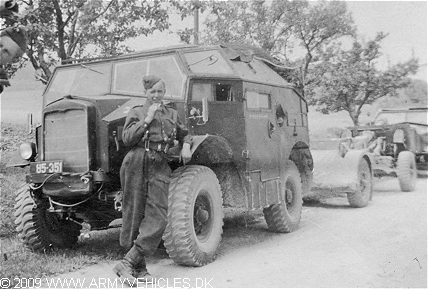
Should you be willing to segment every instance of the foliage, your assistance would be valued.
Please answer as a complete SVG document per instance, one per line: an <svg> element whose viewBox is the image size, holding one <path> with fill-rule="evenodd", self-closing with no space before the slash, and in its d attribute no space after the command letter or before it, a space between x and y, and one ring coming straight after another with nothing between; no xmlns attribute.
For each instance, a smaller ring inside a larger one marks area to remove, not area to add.
<svg viewBox="0 0 428 289"><path fill-rule="evenodd" d="M344 50L340 44L331 45L322 56L322 61L318 64L314 66L314 70L312 75L313 79L308 88L311 93L309 103L313 105L318 105L318 110L326 114L343 110L348 112L355 125L358 125L358 118L361 112L361 108L366 104L371 104L378 99L385 96L398 96L397 90L406 87L410 84L410 79L406 77L411 74L415 74L418 68L418 60L413 58L403 63L399 63L383 71L376 68L376 61L381 55L381 42L387 35L379 32L374 39L364 43L354 40L351 50Z"/></svg>
<svg viewBox="0 0 428 289"><path fill-rule="evenodd" d="M116 55L131 51L124 43L127 39L150 34L157 30L163 31L169 27L167 11L168 7L167 3L163 3L159 0L151 1L127 0L113 0L109 1L97 0L35 0L21 1L17 0L20 6L20 14L6 20L6 25L20 25L25 26L28 32L29 40L27 55L22 61L29 60L39 74L41 80L45 83L51 77L51 69L58 61L73 58L79 58Z"/></svg>
<svg viewBox="0 0 428 289"><path fill-rule="evenodd" d="M427 81L418 79L413 79L415 80L411 80L411 82L408 87L404 88L400 93L404 94L403 98L407 98L409 99L411 103L419 104L423 104L427 105L428 101L427 85Z"/></svg>
<svg viewBox="0 0 428 289"><path fill-rule="evenodd" d="M345 35L354 35L355 31L352 18L346 7L346 3L338 1L322 1L310 3L306 1L278 1L211 1L207 8L210 13L205 22L207 29L203 37L204 43L212 44L238 42L245 43L260 47L288 66L293 66L297 64L303 68L299 70L282 72L283 77L297 84L303 94L305 85L310 78L305 78L310 72L310 63L317 60L317 55L331 42Z"/></svg>
<svg viewBox="0 0 428 289"><path fill-rule="evenodd" d="M382 98L375 102L373 105L379 108L400 107L408 107L423 106L427 106L428 102L427 87L427 82L424 80L416 79L412 79L408 87L398 90L398 97L388 97Z"/></svg>

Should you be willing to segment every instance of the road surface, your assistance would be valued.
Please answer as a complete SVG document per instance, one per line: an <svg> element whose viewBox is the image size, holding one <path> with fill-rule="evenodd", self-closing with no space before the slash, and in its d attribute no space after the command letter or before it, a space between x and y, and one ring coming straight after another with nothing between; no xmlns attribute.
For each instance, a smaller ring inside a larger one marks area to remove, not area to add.
<svg viewBox="0 0 428 289"><path fill-rule="evenodd" d="M427 287L427 179L418 179L416 191L410 193L400 192L397 179L391 179L376 181L374 198L367 207L359 209L350 208L345 197L330 198L320 203L305 204L299 230L289 234L276 234L268 232L262 218L255 224L245 227L225 227L218 258L215 262L199 268L184 267L174 264L161 249L147 262L149 270L154 276L161 277L156 286L140 284L142 288L191 287L207 288L216 287L389 287ZM118 261L89 266L78 271L55 276L49 276L44 283L44 287L62 287L60 282L68 282L68 287L74 288L83 286L92 288L125 287L113 274L111 269Z"/></svg>

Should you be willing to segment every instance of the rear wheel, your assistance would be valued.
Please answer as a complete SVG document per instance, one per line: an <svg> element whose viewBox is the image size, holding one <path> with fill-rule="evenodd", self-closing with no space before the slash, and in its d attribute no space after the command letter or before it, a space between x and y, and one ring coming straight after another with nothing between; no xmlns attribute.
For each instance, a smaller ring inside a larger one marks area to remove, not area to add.
<svg viewBox="0 0 428 289"><path fill-rule="evenodd" d="M202 266L211 262L215 259L217 249L219 245L221 238L223 222L222 197L219 183L217 178L213 171L207 167L194 165L180 168L174 171L169 189L168 222L163 238L165 247L169 255L176 263L189 266Z"/></svg>
<svg viewBox="0 0 428 289"><path fill-rule="evenodd" d="M367 160L363 158L360 163L358 169L358 184L355 192L347 193L347 197L351 207L359 208L367 206L368 202L369 202L372 191L372 176L369 164Z"/></svg>
<svg viewBox="0 0 428 289"><path fill-rule="evenodd" d="M41 200L37 205L30 195L31 191L27 184L22 185L17 194L14 214L15 218L16 229L19 234L20 240L34 251L42 251L50 249L54 247L68 247L76 243L80 234L81 226L73 222L62 219L58 214L48 212L49 204L47 200Z"/></svg>
<svg viewBox="0 0 428 289"><path fill-rule="evenodd" d="M279 204L273 204L263 210L266 222L270 231L284 233L288 233L297 230L300 222L302 207L302 181L298 170L295 164L291 161L287 161L285 175L282 183L285 184L281 186L284 190L283 194L284 196L284 201Z"/></svg>
<svg viewBox="0 0 428 289"><path fill-rule="evenodd" d="M407 151L403 151L399 153L397 161L397 174L401 190L404 192L410 192L415 190L416 181L417 175L415 155L411 152Z"/></svg>

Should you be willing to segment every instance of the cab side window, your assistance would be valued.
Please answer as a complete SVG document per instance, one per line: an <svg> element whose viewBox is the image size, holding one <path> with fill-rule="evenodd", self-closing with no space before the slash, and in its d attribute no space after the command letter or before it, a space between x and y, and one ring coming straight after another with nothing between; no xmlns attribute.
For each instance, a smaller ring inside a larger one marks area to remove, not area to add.
<svg viewBox="0 0 428 289"><path fill-rule="evenodd" d="M233 90L233 86L232 84L217 82L219 83L210 83L196 82L192 84L192 101L201 101L203 98L207 98L208 101L217 101L221 102L226 101L235 101Z"/></svg>
<svg viewBox="0 0 428 289"><path fill-rule="evenodd" d="M218 101L232 101L234 100L231 92L231 87L233 87L229 84L225 84L218 83L215 87L215 100Z"/></svg>
<svg viewBox="0 0 428 289"><path fill-rule="evenodd" d="M203 98L207 98L209 102L213 100L212 87L213 86L209 83L193 83L192 88L192 100L195 101L202 101Z"/></svg>

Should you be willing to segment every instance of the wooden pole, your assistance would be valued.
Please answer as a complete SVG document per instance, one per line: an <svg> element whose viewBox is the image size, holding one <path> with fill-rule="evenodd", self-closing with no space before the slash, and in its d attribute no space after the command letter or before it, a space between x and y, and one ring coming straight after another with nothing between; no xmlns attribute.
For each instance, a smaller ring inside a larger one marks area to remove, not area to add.
<svg viewBox="0 0 428 289"><path fill-rule="evenodd" d="M199 44L199 1L197 0L194 3L195 7L194 8L194 44L197 45Z"/></svg>

